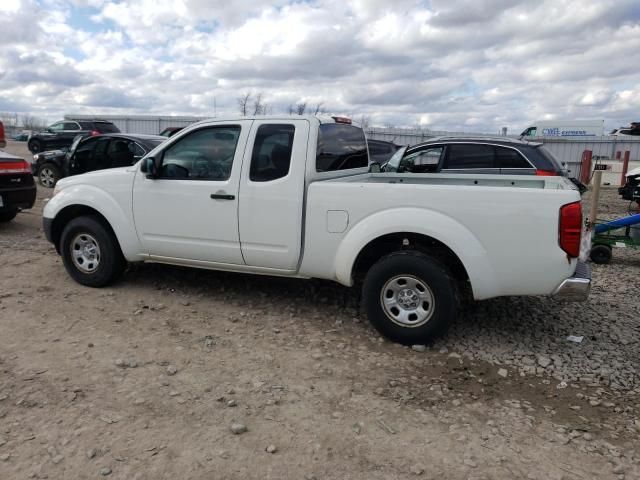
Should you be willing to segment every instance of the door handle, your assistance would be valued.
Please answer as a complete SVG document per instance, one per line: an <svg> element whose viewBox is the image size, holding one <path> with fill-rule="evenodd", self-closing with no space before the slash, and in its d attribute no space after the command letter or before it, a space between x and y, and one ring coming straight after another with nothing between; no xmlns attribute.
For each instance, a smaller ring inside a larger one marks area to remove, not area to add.
<svg viewBox="0 0 640 480"><path fill-rule="evenodd" d="M235 195L227 194L211 194L210 197L211 199L228 200L233 200L235 199Z"/></svg>

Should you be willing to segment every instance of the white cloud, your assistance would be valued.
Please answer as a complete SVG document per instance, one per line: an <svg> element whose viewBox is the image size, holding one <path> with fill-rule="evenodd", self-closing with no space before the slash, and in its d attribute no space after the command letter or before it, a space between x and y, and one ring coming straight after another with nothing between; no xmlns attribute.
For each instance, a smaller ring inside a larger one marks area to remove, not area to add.
<svg viewBox="0 0 640 480"><path fill-rule="evenodd" d="M293 102L322 103L331 112L359 116L366 113L376 124L423 125L436 129L494 131L503 126L517 131L527 123L540 118L605 118L612 127L638 119L640 86L637 82L637 67L640 63L640 6L636 0L619 0L614 7L596 0L541 0L536 3L516 0L396 0L317 0L312 2L279 0L117 0L16 0L0 3L0 45L0 105L54 118L66 112L93 113L211 114L214 95L220 113L236 113L236 98L244 91L262 92L274 112L285 111Z"/></svg>

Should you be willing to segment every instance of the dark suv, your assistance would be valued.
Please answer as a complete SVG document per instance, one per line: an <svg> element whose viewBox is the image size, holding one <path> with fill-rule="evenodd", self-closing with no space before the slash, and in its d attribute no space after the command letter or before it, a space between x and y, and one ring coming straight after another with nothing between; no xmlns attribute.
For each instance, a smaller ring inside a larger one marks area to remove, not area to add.
<svg viewBox="0 0 640 480"><path fill-rule="evenodd" d="M55 123L46 128L44 131L34 134L29 138L28 145L29 150L34 154L42 151L67 148L72 144L74 139L77 135L90 136L107 133L119 133L120 131L113 123L103 120L64 120Z"/></svg>
<svg viewBox="0 0 640 480"><path fill-rule="evenodd" d="M37 176L41 185L48 188L53 188L59 179L67 176L80 174L91 171L132 165L167 138L155 135L131 134L122 134L118 133L86 137L78 135L67 151L58 150L48 151L34 155L34 161L31 166L34 176Z"/></svg>
<svg viewBox="0 0 640 480"><path fill-rule="evenodd" d="M383 167L384 171L395 172L432 173L436 172L449 173L477 173L523 175L567 175L559 161L539 143L528 142L502 137L473 137L438 137L417 145L400 148Z"/></svg>

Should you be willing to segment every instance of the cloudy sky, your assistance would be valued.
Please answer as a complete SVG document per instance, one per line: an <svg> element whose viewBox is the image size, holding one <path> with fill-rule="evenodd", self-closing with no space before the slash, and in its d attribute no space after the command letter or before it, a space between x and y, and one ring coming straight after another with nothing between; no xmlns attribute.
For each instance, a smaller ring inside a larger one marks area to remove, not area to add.
<svg viewBox="0 0 640 480"><path fill-rule="evenodd" d="M315 1L259 0L0 0L0 111L25 112L55 120L65 113L103 114L177 114L212 116L214 97L218 115L237 114L237 97L244 92L262 92L272 113L285 113L289 105L304 102L312 106L321 103L330 114L367 115L372 125L421 126L438 130L497 132L502 125L518 131L536 119L606 119L607 129L640 120L640 0L457 0L319 0Z"/></svg>

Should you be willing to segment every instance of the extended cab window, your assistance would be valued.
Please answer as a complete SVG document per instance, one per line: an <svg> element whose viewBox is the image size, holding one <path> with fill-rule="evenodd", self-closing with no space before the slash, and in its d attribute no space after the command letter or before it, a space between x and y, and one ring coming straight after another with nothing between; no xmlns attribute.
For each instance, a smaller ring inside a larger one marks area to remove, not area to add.
<svg viewBox="0 0 640 480"><path fill-rule="evenodd" d="M79 126L77 123L73 122L64 122L63 127L64 130L67 131L75 131L80 130Z"/></svg>
<svg viewBox="0 0 640 480"><path fill-rule="evenodd" d="M494 168L494 151L493 146L477 144L453 144L448 147L448 154L444 169L479 169Z"/></svg>
<svg viewBox="0 0 640 480"><path fill-rule="evenodd" d="M533 168L531 164L517 151L511 148L499 147L495 147L497 166L499 168L505 169L510 168L514 169Z"/></svg>
<svg viewBox="0 0 640 480"><path fill-rule="evenodd" d="M320 124L318 140L316 162L316 171L321 172L360 168L366 168L368 165L368 159L367 146L363 130L357 127L351 125L336 123Z"/></svg>
<svg viewBox="0 0 640 480"><path fill-rule="evenodd" d="M256 182L265 182L284 177L289 173L295 128L293 125L283 124L281 125L261 125L258 129L253 148L250 170L250 180Z"/></svg>
<svg viewBox="0 0 640 480"><path fill-rule="evenodd" d="M210 127L197 130L183 137L170 147L164 151L160 178L190 179L197 180L227 180L230 176L237 143L241 130L240 126L222 126L220 127Z"/></svg>

